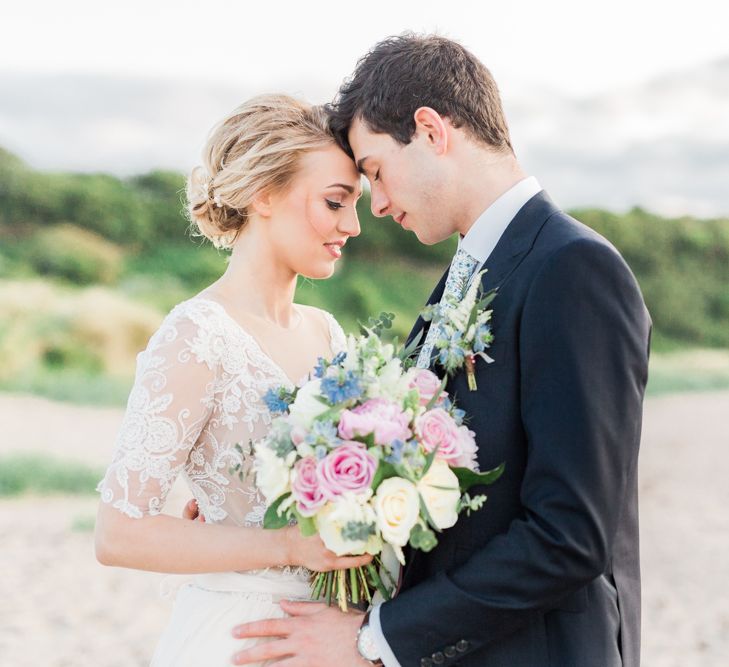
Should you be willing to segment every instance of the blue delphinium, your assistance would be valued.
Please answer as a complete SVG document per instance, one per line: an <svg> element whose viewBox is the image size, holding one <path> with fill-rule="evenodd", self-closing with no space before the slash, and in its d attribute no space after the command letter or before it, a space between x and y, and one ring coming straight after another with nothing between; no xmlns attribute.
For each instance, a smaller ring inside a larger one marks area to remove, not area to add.
<svg viewBox="0 0 729 667"><path fill-rule="evenodd" d="M390 444L391 449L391 453L385 457L385 461L394 465L401 463L403 455L403 451L405 447L405 443L401 440L397 439Z"/></svg>
<svg viewBox="0 0 729 667"><path fill-rule="evenodd" d="M455 408L450 411L451 415L455 421L457 425L462 426L466 413L463 409Z"/></svg>
<svg viewBox="0 0 729 667"><path fill-rule="evenodd" d="M316 445L314 454L317 460L321 460L325 458L328 454L328 450L326 446L322 445Z"/></svg>
<svg viewBox="0 0 729 667"><path fill-rule="evenodd" d="M348 400L355 400L361 397L362 391L359 379L352 370L342 374L341 372L338 377L329 377L322 379L321 388L322 393L332 406Z"/></svg>
<svg viewBox="0 0 729 667"><path fill-rule="evenodd" d="M285 396L285 390L282 388L272 389L267 390L263 397L263 400L271 414L277 414L286 412L290 403Z"/></svg>
<svg viewBox="0 0 729 667"><path fill-rule="evenodd" d="M305 442L312 446L324 446L328 449L336 447L340 445L342 441L338 436L337 428L332 421L315 421L305 438Z"/></svg>

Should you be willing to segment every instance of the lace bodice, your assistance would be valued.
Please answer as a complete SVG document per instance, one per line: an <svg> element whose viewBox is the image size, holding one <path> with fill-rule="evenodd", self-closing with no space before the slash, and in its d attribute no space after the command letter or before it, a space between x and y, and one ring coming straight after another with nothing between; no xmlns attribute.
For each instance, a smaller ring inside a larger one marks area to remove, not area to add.
<svg viewBox="0 0 729 667"><path fill-rule="evenodd" d="M159 514L177 475L183 473L206 521L247 526L261 526L265 509L265 500L255 487L251 467L250 442L266 435L272 418L262 398L270 387L293 384L283 370L264 352L257 342L216 301L195 297L178 305L170 312L138 358L136 375L110 466L97 488L105 502L131 517ZM331 314L323 313L327 321L332 356L345 348L345 335ZM236 470L237 466L243 471L242 479Z"/></svg>

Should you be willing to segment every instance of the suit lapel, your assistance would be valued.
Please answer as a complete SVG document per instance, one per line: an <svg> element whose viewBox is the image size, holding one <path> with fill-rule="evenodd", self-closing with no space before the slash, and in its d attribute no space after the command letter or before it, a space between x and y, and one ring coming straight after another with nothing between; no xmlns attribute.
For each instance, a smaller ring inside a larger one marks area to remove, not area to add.
<svg viewBox="0 0 729 667"><path fill-rule="evenodd" d="M542 190L529 200L519 211L507 227L496 246L480 270L488 269L482 280L483 291L489 291L499 287L509 276L532 247L537 236L543 225L550 216L559 210L549 197L546 192Z"/></svg>

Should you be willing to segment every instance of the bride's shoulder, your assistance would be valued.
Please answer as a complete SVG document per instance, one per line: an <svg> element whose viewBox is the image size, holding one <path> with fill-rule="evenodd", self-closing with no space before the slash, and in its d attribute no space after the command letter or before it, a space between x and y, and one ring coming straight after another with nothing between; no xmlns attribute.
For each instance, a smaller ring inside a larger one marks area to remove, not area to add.
<svg viewBox="0 0 729 667"><path fill-rule="evenodd" d="M172 343L176 340L208 339L212 336L217 337L227 338L229 333L224 310L214 301L200 297L196 295L177 304L165 316L150 342L156 344Z"/></svg>
<svg viewBox="0 0 729 667"><path fill-rule="evenodd" d="M344 350L346 346L346 335L342 327L334 316L329 312L323 309L312 306L305 306L298 303L298 307L302 309L305 316L318 320L323 331L328 337L330 342L330 346L334 353L337 353Z"/></svg>
<svg viewBox="0 0 729 667"><path fill-rule="evenodd" d="M208 327L217 319L221 316L220 309L214 301L201 297L196 295L177 304L169 311L164 320L163 324L203 327Z"/></svg>
<svg viewBox="0 0 729 667"><path fill-rule="evenodd" d="M342 328L339 323L332 313L324 309L313 306L301 304L297 304L297 306L305 317L313 321L318 322L324 327L328 329L332 327Z"/></svg>

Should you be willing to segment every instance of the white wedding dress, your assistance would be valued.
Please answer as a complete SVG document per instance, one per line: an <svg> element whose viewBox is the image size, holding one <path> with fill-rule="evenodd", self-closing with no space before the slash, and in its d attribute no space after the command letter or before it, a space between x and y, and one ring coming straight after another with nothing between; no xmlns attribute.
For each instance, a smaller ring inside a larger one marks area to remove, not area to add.
<svg viewBox="0 0 729 667"><path fill-rule="evenodd" d="M136 376L110 467L98 487L103 501L131 517L159 514L176 477L182 472L207 522L261 528L266 504L249 473L241 479L234 469L238 465L245 473L251 469L250 442L266 435L272 418L262 399L269 388L294 384L284 371L218 302L197 295L173 308L138 359ZM258 640L234 640L230 630L239 623L284 615L277 603L281 598L310 598L307 569L286 567L258 571L214 573L192 576L178 591L169 624L163 634L150 664L154 667L215 667L229 665L233 654ZM319 310L324 335L328 334L332 356L345 349L343 330L331 315ZM292 355L303 348L298 345L287 352Z"/></svg>

